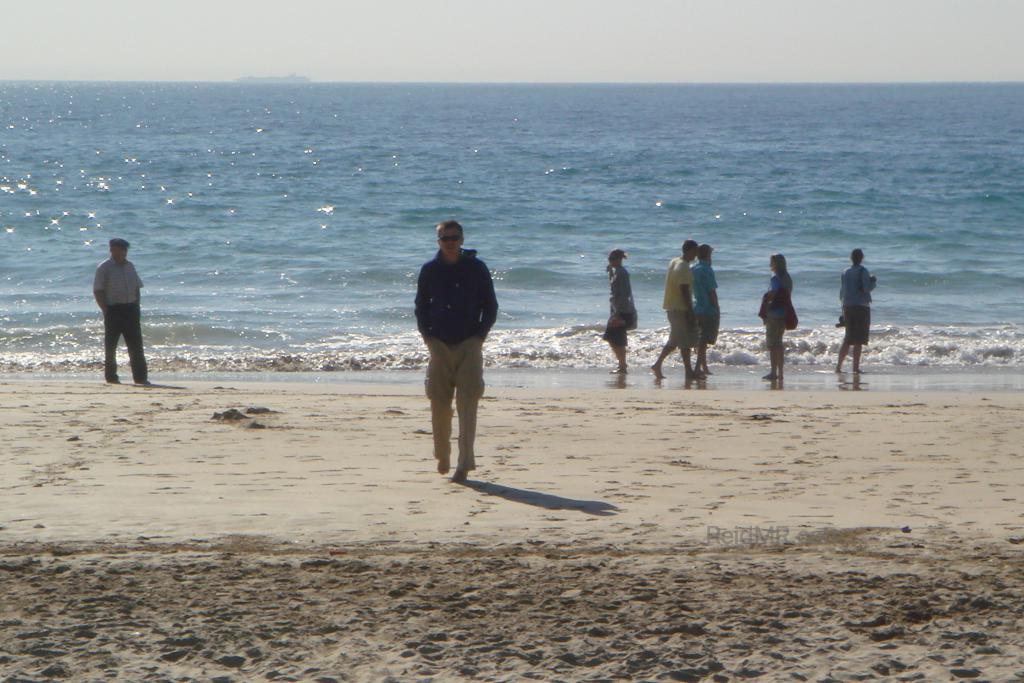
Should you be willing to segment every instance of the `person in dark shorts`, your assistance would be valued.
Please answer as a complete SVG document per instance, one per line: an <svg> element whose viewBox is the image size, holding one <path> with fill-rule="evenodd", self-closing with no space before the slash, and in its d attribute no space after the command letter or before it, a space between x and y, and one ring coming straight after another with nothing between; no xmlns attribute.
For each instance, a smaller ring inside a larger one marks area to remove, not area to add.
<svg viewBox="0 0 1024 683"><path fill-rule="evenodd" d="M712 265L712 246L703 243L698 249L698 262L691 267L693 278L694 308L697 318L700 336L696 364L696 370L706 375L712 374L707 365L707 346L716 344L720 322L720 311L717 294L717 283Z"/></svg>
<svg viewBox="0 0 1024 683"><path fill-rule="evenodd" d="M860 365L862 346L869 342L871 292L876 286L876 279L862 264L864 254L860 248L852 250L850 258L852 265L841 274L840 298L842 305L845 333L836 368L836 373L841 373L844 362L852 347L852 371L856 374L861 373Z"/></svg>
<svg viewBox="0 0 1024 683"><path fill-rule="evenodd" d="M627 342L627 331L637 328L637 314L632 294L629 273L623 265L623 260L629 256L621 249L614 249L609 253L607 270L610 289L610 314L603 338L610 344L617 361L617 367L610 372L614 374L625 374L627 370L626 356Z"/></svg>

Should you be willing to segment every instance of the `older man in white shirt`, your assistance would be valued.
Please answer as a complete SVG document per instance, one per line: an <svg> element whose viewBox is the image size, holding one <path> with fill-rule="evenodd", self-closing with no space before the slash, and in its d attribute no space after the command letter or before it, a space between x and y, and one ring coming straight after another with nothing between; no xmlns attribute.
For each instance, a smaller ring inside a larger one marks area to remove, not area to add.
<svg viewBox="0 0 1024 683"><path fill-rule="evenodd" d="M117 372L116 353L119 340L122 335L127 345L134 383L149 386L147 366L143 350L140 308L140 289L144 286L134 266L127 258L129 244L125 239L113 238L109 243L111 257L98 265L95 276L93 290L96 301L104 316L105 378L108 383L119 383Z"/></svg>

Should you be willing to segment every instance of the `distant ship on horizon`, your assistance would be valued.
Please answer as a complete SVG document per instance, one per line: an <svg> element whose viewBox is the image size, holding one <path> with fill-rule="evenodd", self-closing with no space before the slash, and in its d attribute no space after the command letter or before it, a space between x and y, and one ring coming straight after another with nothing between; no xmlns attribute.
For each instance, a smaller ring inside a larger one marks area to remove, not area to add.
<svg viewBox="0 0 1024 683"><path fill-rule="evenodd" d="M290 74L286 76L248 76L236 78L236 82L241 83L270 84L288 84L309 83L312 81L307 77L294 74Z"/></svg>

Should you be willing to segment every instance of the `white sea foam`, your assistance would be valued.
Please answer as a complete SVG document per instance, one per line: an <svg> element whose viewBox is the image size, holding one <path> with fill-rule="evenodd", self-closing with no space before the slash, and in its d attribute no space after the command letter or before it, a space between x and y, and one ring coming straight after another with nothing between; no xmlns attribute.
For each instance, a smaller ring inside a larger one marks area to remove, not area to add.
<svg viewBox="0 0 1024 683"><path fill-rule="evenodd" d="M285 345L280 335L224 330L219 328L164 324L147 333L147 354L154 369L197 371L280 371L349 371L419 369L426 365L427 355L419 335L414 332L387 335L339 334L319 342ZM1024 368L1024 333L1015 326L979 328L882 327L866 348L863 362L880 367L995 368ZM588 369L607 366L611 356L607 345L600 337L600 326L582 325L569 327L495 330L488 339L484 355L489 368ZM60 326L40 330L8 329L1 335L0 372L65 371L98 367L101 361L101 339L98 324L78 330ZM815 328L786 333L787 363L798 366L831 366L835 362L841 341L841 332L831 328ZM740 367L768 363L761 329L723 329L715 346L708 350L710 363ZM666 338L666 329L643 329L630 334L629 354L634 363L645 363L656 356ZM259 338L259 345L249 342Z"/></svg>

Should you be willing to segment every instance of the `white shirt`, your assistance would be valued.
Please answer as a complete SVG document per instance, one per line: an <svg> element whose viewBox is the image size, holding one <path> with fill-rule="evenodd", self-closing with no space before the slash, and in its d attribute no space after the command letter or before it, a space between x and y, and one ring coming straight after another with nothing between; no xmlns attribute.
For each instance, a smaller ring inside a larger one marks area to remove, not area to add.
<svg viewBox="0 0 1024 683"><path fill-rule="evenodd" d="M139 301L139 289L144 286L133 265L129 260L120 265L111 257L98 265L95 276L93 290L97 292L102 292L106 303L112 305L135 303Z"/></svg>

